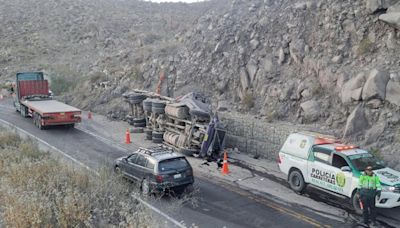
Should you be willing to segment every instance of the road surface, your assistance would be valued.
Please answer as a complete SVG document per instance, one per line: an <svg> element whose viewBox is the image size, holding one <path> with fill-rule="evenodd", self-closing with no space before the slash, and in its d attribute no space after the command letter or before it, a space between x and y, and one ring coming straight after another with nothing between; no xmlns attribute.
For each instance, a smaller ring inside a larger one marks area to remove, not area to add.
<svg viewBox="0 0 400 228"><path fill-rule="evenodd" d="M262 197L237 188L220 183L220 184L203 179L197 178L196 183L199 188L199 193L195 196L198 200L197 205L185 204L180 208L176 210L166 212L172 217L179 221L183 221L186 225L190 226L194 224L199 227L213 228L222 227L234 228L243 227L261 227L259 228L271 227L356 227L351 223L345 223L319 215L319 213L308 210L295 204L280 203L265 196ZM0 102L0 119L17 126L43 140L72 157L93 169L97 169L103 166L110 165L113 160L128 153L121 148L116 147L78 129L58 128L54 128L46 130L40 130L34 126L31 119L21 117L12 107L10 101L4 100ZM161 201L153 202L155 206L162 210L169 205L171 199L162 199Z"/></svg>

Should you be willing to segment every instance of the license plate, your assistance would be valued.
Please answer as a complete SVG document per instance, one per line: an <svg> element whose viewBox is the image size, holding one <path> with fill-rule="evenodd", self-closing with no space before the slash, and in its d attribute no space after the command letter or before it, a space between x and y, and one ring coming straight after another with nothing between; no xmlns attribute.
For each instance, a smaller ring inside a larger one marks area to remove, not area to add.
<svg viewBox="0 0 400 228"><path fill-rule="evenodd" d="M182 177L182 175L180 174L175 174L174 177L174 179L177 179Z"/></svg>

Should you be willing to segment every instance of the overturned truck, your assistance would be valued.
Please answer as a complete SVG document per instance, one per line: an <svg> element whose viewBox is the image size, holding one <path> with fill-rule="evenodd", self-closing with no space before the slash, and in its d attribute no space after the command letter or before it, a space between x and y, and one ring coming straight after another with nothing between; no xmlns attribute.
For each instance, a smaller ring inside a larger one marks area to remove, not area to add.
<svg viewBox="0 0 400 228"><path fill-rule="evenodd" d="M131 112L126 118L129 124L133 125L137 131L143 129L147 140L151 140L156 143L163 143L174 148L180 153L191 156L204 157L218 157L223 149L226 133L217 117L212 117L210 106L203 95L199 93L190 93L176 99L159 95L155 93L139 90L135 90L123 95L125 101L129 104Z"/></svg>

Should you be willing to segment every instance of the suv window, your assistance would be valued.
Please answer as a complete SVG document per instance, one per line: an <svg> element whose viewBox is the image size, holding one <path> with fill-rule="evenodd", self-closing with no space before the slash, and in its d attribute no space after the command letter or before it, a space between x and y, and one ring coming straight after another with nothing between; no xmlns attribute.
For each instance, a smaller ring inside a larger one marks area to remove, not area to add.
<svg viewBox="0 0 400 228"><path fill-rule="evenodd" d="M127 158L128 163L136 164L134 163L136 163L136 159L138 155L137 154L133 154Z"/></svg>
<svg viewBox="0 0 400 228"><path fill-rule="evenodd" d="M155 162L154 161L149 159L147 162L147 163L146 167L153 170L155 165Z"/></svg>
<svg viewBox="0 0 400 228"><path fill-rule="evenodd" d="M332 162L332 166L333 166L340 169L341 168L345 166L349 166L347 162L342 156L335 154L333 154Z"/></svg>
<svg viewBox="0 0 400 228"><path fill-rule="evenodd" d="M158 166L159 171L164 171L177 170L186 168L190 167L189 163L187 161L184 157L181 157L177 158L161 161Z"/></svg>
<svg viewBox="0 0 400 228"><path fill-rule="evenodd" d="M326 164L330 164L329 161L331 152L327 150L325 150L321 148L313 148L313 150L315 161L318 161Z"/></svg>
<svg viewBox="0 0 400 228"><path fill-rule="evenodd" d="M136 163L138 165L144 167L146 167L147 161L146 157L142 155L138 155L138 157Z"/></svg>

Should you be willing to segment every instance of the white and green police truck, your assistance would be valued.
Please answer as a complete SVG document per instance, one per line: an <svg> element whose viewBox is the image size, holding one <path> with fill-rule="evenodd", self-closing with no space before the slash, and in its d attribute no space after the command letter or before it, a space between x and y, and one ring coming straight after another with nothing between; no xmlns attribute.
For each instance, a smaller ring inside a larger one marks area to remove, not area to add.
<svg viewBox="0 0 400 228"><path fill-rule="evenodd" d="M357 213L361 213L359 200L356 194L358 182L358 178L367 166L372 166L375 174L379 176L381 182L382 188L381 196L376 199L376 206L383 208L391 208L400 206L400 172L391 169L384 166L384 163L365 150L352 146L342 144L336 139L330 136L321 135L314 133L305 132L290 134L279 153L278 161L280 170L287 175L287 179L291 188L295 191L300 193L304 191L307 185L318 188L329 194L349 198L354 209Z"/></svg>

